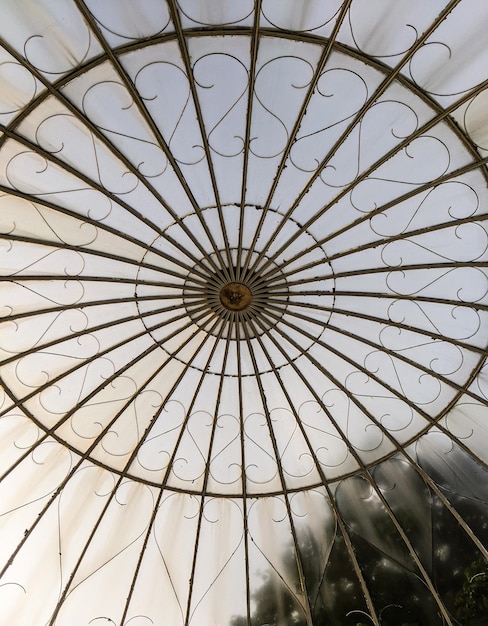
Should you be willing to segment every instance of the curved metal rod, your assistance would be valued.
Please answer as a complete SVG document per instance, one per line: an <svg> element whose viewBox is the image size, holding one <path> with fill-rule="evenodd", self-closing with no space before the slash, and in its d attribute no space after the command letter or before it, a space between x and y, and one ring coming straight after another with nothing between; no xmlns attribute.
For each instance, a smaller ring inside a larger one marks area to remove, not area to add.
<svg viewBox="0 0 488 626"><path fill-rule="evenodd" d="M280 374L279 370L274 367L273 360L265 346L263 341L252 320L249 320L249 325L255 336L285 397L299 429L307 445L309 451L326 492L329 502L334 514L335 520L340 530L346 546L346 550L353 566L354 571L357 577L363 593L367 607L374 624L379 626L379 622L370 593L360 567L349 536L346 530L345 525L339 512L327 479L309 437L299 416L296 408ZM255 321L262 327L259 318ZM285 350L281 354L286 355ZM324 574L327 565L325 563ZM319 405L323 406L322 401Z"/></svg>
<svg viewBox="0 0 488 626"><path fill-rule="evenodd" d="M14 400L14 405L0 412L0 417L15 406L22 406L30 399L41 393L67 376L115 350L131 341L138 339L149 333L174 323L188 318L187 311L141 331L129 338L124 338L113 345L98 352L44 383L33 391L20 398L16 398L5 384L4 388ZM95 396L102 388L109 384L122 373L156 349L161 348L162 340L156 342L123 366L85 397L83 403ZM199 309L200 315L193 320L189 320L181 327L167 335L164 340L168 340L194 325L194 322L209 316L207 305L202 305ZM54 435L53 431L68 419L82 404L78 403L66 416L51 429L47 429L37 418L30 414L32 421L43 430ZM201 332L198 327L195 333ZM170 358L172 353L167 353Z"/></svg>
<svg viewBox="0 0 488 626"><path fill-rule="evenodd" d="M235 280L235 273L233 269L233 262L230 250L225 221L223 215L222 206L207 134L198 95L191 62L185 36L182 27L178 9L174 0L167 0L167 4L176 33L180 51L184 64L195 108L203 144L208 169L211 180L219 218L220 227L222 234L225 248L226 260L226 265L222 260L218 249L214 246L214 250L219 259L223 273L229 281Z"/></svg>
<svg viewBox="0 0 488 626"><path fill-rule="evenodd" d="M229 323L228 319L223 318L216 340L201 374L196 390L186 410L186 415L169 461L167 465L168 469L161 483L160 489L147 530L143 546L140 553L124 608L120 623L124 624L130 605L148 543L157 515L160 503L170 476L170 469L173 464L195 403L214 357L225 328ZM227 358L231 339L230 333L228 333L224 350L218 395L212 428L211 440L213 440L214 432L217 421L217 414ZM199 519L198 529L195 541L195 551L190 584L188 607L190 606L190 600L193 583L199 531L204 504L204 496L206 489L202 488L202 492ZM211 444L205 473L207 479L209 469ZM174 392L177 388L176 383L171 391ZM181 612L183 618L183 609L180 605ZM172 395L168 393L167 400Z"/></svg>
<svg viewBox="0 0 488 626"><path fill-rule="evenodd" d="M189 265L165 252L156 247L151 247L148 243L138 239L127 232L123 232L111 226L84 215L63 207L57 205L44 198L35 197L19 190L0 184L0 192L4 192L8 195L20 198L29 202L34 206L39 205L48 209L75 219L83 223L89 224L101 231L108 233L140 247L145 253L149 250L154 255L181 267L182 269L197 275L203 278L207 281L211 280L215 282L215 277L211 268L205 265L201 261L193 266ZM4 233L1 237L7 237L9 233Z"/></svg>
<svg viewBox="0 0 488 626"><path fill-rule="evenodd" d="M58 614L65 600L69 594L74 578L104 518L114 498L119 487L124 479L126 474L136 457L150 430L159 416L158 412L133 451L111 492L103 509L96 521L88 539L85 544L62 592L60 598L50 619L49 626L54 626ZM173 393L183 378L193 359L199 353L197 349L181 376L173 386L170 393ZM223 320L217 319L212 327L213 329L219 324L224 325ZM202 343L205 343L211 335L209 332L204 338ZM153 515L157 514L157 508L153 507ZM202 375L199 382L203 381L204 375ZM179 434L182 436L184 426ZM162 498L163 489L161 489L160 495ZM78 585L83 583L82 580Z"/></svg>
<svg viewBox="0 0 488 626"><path fill-rule="evenodd" d="M287 160L292 148L306 112L326 64L333 50L339 32L351 4L353 0L344 0L339 13L336 19L332 32L323 49L307 91L305 98L302 104L293 128L290 133L271 187L264 205L261 217L256 228L250 248L244 263L242 275L246 276L251 260L252 251L254 251L266 217L270 208L272 200L282 174L285 168Z"/></svg>
<svg viewBox="0 0 488 626"><path fill-rule="evenodd" d="M254 13L254 17L251 43L249 77L247 106L246 111L246 124L243 151L243 168L240 199L240 213L238 239L235 280L240 281L245 273L246 266L244 266L244 273L241 268L243 248L243 239L245 216L248 175L249 156L251 139L251 131L255 84L257 59L260 39L259 26L261 7L261 0L255 0ZM250 245L250 250L254 249L254 245ZM248 614L248 623L250 618Z"/></svg>
<svg viewBox="0 0 488 626"><path fill-rule="evenodd" d="M247 480L246 471L247 463L246 458L245 441L243 389L242 384L241 331L241 317L238 313L234 313L233 318L233 323L235 331L236 339L237 373L239 416L240 438L241 466L241 476L242 494L244 525L244 541L245 557L246 579L246 589L247 599L246 603L247 613L247 626L251 626L251 603L250 580L249 543L248 511L247 502Z"/></svg>
<svg viewBox="0 0 488 626"><path fill-rule="evenodd" d="M285 260L280 265L280 270L317 248L322 246L329 241L359 225L384 212L421 193L434 189L446 182L470 172L481 168L488 163L488 156L460 168L418 187L411 191L401 195L389 202L369 212L333 233L323 238L316 241L305 249ZM274 266L270 271L264 274L264 277L268 278L276 273L276 269ZM436 229L434 225L433 227L426 229L426 233ZM476 219L480 220L483 219L481 215Z"/></svg>
<svg viewBox="0 0 488 626"><path fill-rule="evenodd" d="M79 457L79 461L71 470L67 476L53 493L51 498L34 521L0 573L0 580L12 563L14 559L50 507L61 493L63 489L74 474L85 460L90 459L90 455L113 425L132 402L134 397L131 397L108 424L99 434L90 445L84 453L74 450ZM121 483L132 462L136 457L140 447L144 441L159 416L159 410L152 419L147 427L143 436L133 452L129 461L118 479L117 486ZM29 456L35 448L36 448L50 436L54 436L53 430L58 427L66 420L62 419L51 431L46 431L44 436L41 441L36 442L29 450L25 457ZM174 393L175 390L191 366L193 358L187 364L171 389L170 394ZM142 389L150 383L172 360L168 358L147 380ZM192 336L179 347L178 351L182 350L192 338ZM210 332L203 338L202 345L212 336ZM216 328L220 320L218 318L213 324L212 328ZM113 472L112 468L102 465L107 471ZM114 495L117 487L113 488L112 496ZM193 359L198 352L196 349ZM110 384L110 379L106 384ZM5 474L1 479L5 479Z"/></svg>
<svg viewBox="0 0 488 626"><path fill-rule="evenodd" d="M382 504L388 516L394 525L413 561L422 575L423 581L429 590L436 602L439 609L447 624L452 626L452 622L450 616L429 575L422 563L409 539L388 503L373 479L367 467L363 462L354 448L350 443L346 435L308 382L304 376L302 379L305 383L312 394L321 407L326 413L329 419L341 436L350 453L353 457L365 476L372 490L377 496ZM347 390L340 382L328 372L327 376L335 386L348 396L355 405L373 421L375 420L367 411ZM289 343L297 349L301 347L285 333L276 326L276 331ZM303 354L319 371L323 371L321 367L308 351ZM272 336L272 340L276 347L286 356L286 351L281 347L279 342ZM288 360L288 364L298 373L298 368L294 362Z"/></svg>
<svg viewBox="0 0 488 626"><path fill-rule="evenodd" d="M356 114L346 129L337 140L326 156L321 162L315 172L294 201L290 208L283 217L282 220L275 230L272 237L260 252L256 261L256 265L260 263L277 233L281 231L288 219L310 188L313 183L324 169L355 127L362 119L367 112L393 82L403 68L437 28L454 8L459 4L461 0L451 0L429 27L417 40L395 67L389 73L366 102ZM308 220L299 231L305 230L322 214L318 212L312 221ZM280 249L277 254L287 247L287 242ZM265 262L264 267L268 266L269 260ZM278 255L273 255L273 259Z"/></svg>
<svg viewBox="0 0 488 626"><path fill-rule="evenodd" d="M377 350L389 355L393 359L398 359L430 376L455 389L458 393L439 416L434 419L420 407L401 394L396 390L370 372L358 363L348 357L343 353L322 341L298 326L270 312L266 313L276 321L273 328L282 335L286 333L278 328L277 322L284 324L326 350L330 351L352 365L407 404L410 408L430 422L422 432L426 432L433 424L453 440L452 434L438 422L459 399L461 395L471 396L479 401L478 396L468 388L478 374L485 361L482 358L472 372L464 387L412 360L381 345L352 333L329 324L327 328L335 332L366 344ZM464 449L475 461L488 470L488 465L464 444L460 440L455 443ZM331 373L319 365L317 369L330 379ZM346 394L352 402L356 397L347 390ZM305 351L296 344L297 349L309 358L308 352ZM362 412L369 416L367 409L363 408ZM417 434L412 441L418 438ZM403 445L407 445L412 442L407 442ZM385 430L385 434L390 431ZM385 428L381 426L382 431ZM312 318L308 318L313 322Z"/></svg>

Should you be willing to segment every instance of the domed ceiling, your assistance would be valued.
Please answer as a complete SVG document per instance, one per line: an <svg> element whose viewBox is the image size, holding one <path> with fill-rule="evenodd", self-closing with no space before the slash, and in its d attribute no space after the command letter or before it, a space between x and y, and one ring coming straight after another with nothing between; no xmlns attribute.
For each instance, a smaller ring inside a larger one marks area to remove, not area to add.
<svg viewBox="0 0 488 626"><path fill-rule="evenodd" d="M488 5L482 0L424 1L214 0L3 0L1 8L0 89L1 366L0 443L0 622L10 626L169 626L482 625L488 613L488 440L487 315Z"/></svg>

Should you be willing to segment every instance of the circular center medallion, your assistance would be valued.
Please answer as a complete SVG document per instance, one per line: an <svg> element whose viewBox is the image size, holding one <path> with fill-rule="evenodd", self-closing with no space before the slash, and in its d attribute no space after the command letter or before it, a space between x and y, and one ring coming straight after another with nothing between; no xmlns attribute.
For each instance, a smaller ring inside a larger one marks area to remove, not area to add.
<svg viewBox="0 0 488 626"><path fill-rule="evenodd" d="M245 285L240 283L235 282L233 283L229 283L222 288L220 292L220 302L225 308L231 311L241 311L247 309L250 305L252 301L252 294L249 288Z"/></svg>

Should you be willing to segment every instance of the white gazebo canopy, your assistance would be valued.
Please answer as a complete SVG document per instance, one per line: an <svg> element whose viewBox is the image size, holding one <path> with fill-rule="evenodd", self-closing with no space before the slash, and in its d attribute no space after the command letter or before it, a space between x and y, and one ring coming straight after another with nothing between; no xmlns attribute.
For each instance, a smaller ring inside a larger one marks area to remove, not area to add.
<svg viewBox="0 0 488 626"><path fill-rule="evenodd" d="M488 254L488 5L485 0L81 0L0 0L0 549L0 625L13 626L483 626L488 614Z"/></svg>

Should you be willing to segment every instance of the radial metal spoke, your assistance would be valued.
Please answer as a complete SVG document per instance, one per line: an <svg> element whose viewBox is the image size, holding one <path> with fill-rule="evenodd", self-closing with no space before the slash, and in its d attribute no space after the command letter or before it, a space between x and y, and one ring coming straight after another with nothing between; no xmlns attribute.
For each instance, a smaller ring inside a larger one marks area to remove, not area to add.
<svg viewBox="0 0 488 626"><path fill-rule="evenodd" d="M42 384L36 389L20 398L16 398L12 393L15 406L24 404L31 399L69 375L102 357L107 355L131 341L134 341L154 331L179 321L187 320L188 316L185 312L149 327L131 336L127 337L87 358ZM133 359L117 370L83 399L83 403L87 402L119 376L154 350L161 348L163 341L159 340L142 352L135 355ZM36 425L50 434L69 418L73 412L79 408L79 402L53 428L47 429L35 416L29 415ZM168 341L184 331L194 326L193 321L189 320L182 326L166 335L164 340ZM201 306L198 311L199 316L193 319L197 321L209 317L207 306ZM9 407L0 412L1 417L13 407ZM201 331L197 328L191 336L195 336ZM167 353L170 358L174 355Z"/></svg>
<svg viewBox="0 0 488 626"><path fill-rule="evenodd" d="M128 277L97 276L89 275L79 275L29 274L26 275L18 274L6 276L0 276L0 282L12 282L19 283L35 281L44 282L50 281L63 283L72 282L91 282L114 283L153 286L158 287L175 288L181 291L182 285L177 283L169 283L153 280L154 281ZM204 287L192 286L192 291L197 292L200 290L202 293L207 290Z"/></svg>
<svg viewBox="0 0 488 626"><path fill-rule="evenodd" d="M1 239L14 242L35 244L41 247L53 248L56 250L66 250L78 253L82 255L93 256L113 261L119 263L122 267L126 264L158 273L183 280L187 279L187 274L178 272L167 268L144 261L140 261L104 250L94 248L90 248L82 245L70 244L59 241L52 241L44 240L33 237L22 236L9 233L0 237ZM208 284L208 280L202 280L195 277L190 277L190 281L206 289ZM176 283L171 285L181 289L181 284ZM163 282L157 284L163 285ZM206 275L202 278L206 279Z"/></svg>
<svg viewBox="0 0 488 626"><path fill-rule="evenodd" d="M213 236L202 214L201 208L198 204L185 179L178 164L167 143L163 137L160 130L147 109L141 97L119 59L105 39L96 21L83 0L74 0L79 9L95 34L98 40L130 94L143 117L154 135L177 176L191 203L213 249L219 262L217 265L203 248L198 240L174 212L174 218L194 243L205 254L207 259L218 273L224 272L225 268L220 258L220 254ZM191 76L187 75L191 86Z"/></svg>
<svg viewBox="0 0 488 626"><path fill-rule="evenodd" d="M221 405L222 392L225 379L228 356L231 342L231 335L230 328L232 321L225 321L222 327L227 326L227 339L226 337L218 389L213 410L213 414L209 445L205 467L197 525L195 540L195 544L189 581L189 588L184 625L188 626L192 616L193 589L201 539L201 531L207 495L207 488L210 472L210 467L212 460L212 454L213 446ZM198 394L194 394L190 407L187 412L189 416ZM210 358L207 364L207 370L210 366ZM229 312L226 318L230 318L231 314Z"/></svg>
<svg viewBox="0 0 488 626"><path fill-rule="evenodd" d="M240 438L241 470L242 496L244 524L243 522L244 534L245 561L246 589L247 626L251 626L251 603L250 580L249 545L248 506L247 502L248 498L247 491L247 462L245 446L244 410L242 376L241 341L241 319L239 313L234 313L232 322L235 331L236 345L237 367L238 400L239 416Z"/></svg>
<svg viewBox="0 0 488 626"><path fill-rule="evenodd" d="M452 172L420 186L369 212L335 232L330 234L323 238L315 241L315 243L305 248L298 253L280 263L280 270L317 248L327 243L334 238L347 232L366 221L370 221L374 217L392 208L397 206L403 202L424 192L432 190L444 183L452 180L465 174L483 167L488 163L488 157L479 160L457 169ZM277 272L277 268L273 268L263 275L269 278ZM272 256L277 256L281 253L279 251ZM262 265L261 271L265 268Z"/></svg>
<svg viewBox="0 0 488 626"><path fill-rule="evenodd" d="M461 0L451 0L431 26L427 29L395 67L387 75L376 90L356 114L351 122L321 162L313 175L303 188L299 195L293 202L290 208L284 215L280 223L275 230L273 237L269 239L267 244L260 251L256 264L260 262L266 253L276 235L280 232L314 183L353 130L360 122L366 114L398 76L403 68L444 20L453 9L459 4ZM297 231L302 233L323 214L320 210ZM390 154L380 160L381 164L399 150L393 149ZM404 147L409 143L410 137L400 144ZM289 245L287 241L277 253L278 254ZM265 268L269 263L270 259L264 264ZM272 255L271 260L275 258L276 255ZM327 210L326 206L323 211Z"/></svg>
<svg viewBox="0 0 488 626"><path fill-rule="evenodd" d="M58 205L43 198L35 197L35 204L55 211L59 213L73 218L83 224L89 224L101 231L113 235L119 239L123 238L124 241L141 247L141 255L144 255L148 249L148 243L134 237L129 233L123 232L115 228L94 219L90 218L88 214L85 216ZM151 254L171 263L180 266L185 272L184 277L189 271L199 276L207 281L214 279L214 275L209 268L200 262L193 267L179 259L161 250L155 246L150 247ZM33 199L30 194L0 184L0 192L4 192L8 195L24 199L32 203ZM9 233L4 233L0 235L3 238L8 237ZM40 239L35 239L36 243L45 243ZM191 257L185 251L185 256ZM142 264L145 262L141 261L138 263Z"/></svg>
<svg viewBox="0 0 488 626"><path fill-rule="evenodd" d="M53 493L53 495L32 524L0 573L0 579L2 578L14 559L43 517L53 504L68 482L101 441L129 404L135 399L131 397L124 406L94 440L84 453L78 453L80 459ZM159 410L149 424L140 440L132 452L129 459L120 475L109 499L97 522L96 527L98 527L117 490L128 471L150 431L160 415ZM65 588L63 596L59 601L55 609L54 620L61 607L65 596L84 555L95 533L95 528L76 565L69 582ZM189 361L171 389L167 397L171 396L181 383L198 351L196 350L193 358ZM146 381L144 388L170 363L170 359L161 365ZM209 331L202 339L202 345L212 336ZM42 441L50 435L54 436L54 428L47 431ZM182 350L190 340L190 338L179 346L178 351ZM221 321L216 319L210 329L215 329ZM34 448L39 446L43 442L38 442L28 450L30 454ZM113 471L107 467L107 471ZM63 419L61 423L67 420ZM60 424L54 427L58 428Z"/></svg>
<svg viewBox="0 0 488 626"><path fill-rule="evenodd" d="M387 293L360 291L352 291L334 289L333 294L337 297L343 297L383 299L394 301L409 301L414 300L415 302L447 305L455 307L466 308L472 309L478 311L488 311L488 305L478 302L474 302L458 300L451 300L447 298L442 298L431 296L414 295L406 294ZM316 290L301 291L302 295L324 295L324 291Z"/></svg>
<svg viewBox="0 0 488 626"><path fill-rule="evenodd" d="M226 262L225 263L215 245L214 250L220 262L222 271L229 281L235 280L235 274L233 268L233 260L231 254L218 186L217 182L207 133L204 122L192 66L184 32L183 32L178 8L176 4L175 0L166 0L176 32L181 55L184 63L200 130L209 173L211 180L216 204L219 217L220 228L224 241Z"/></svg>
<svg viewBox="0 0 488 626"><path fill-rule="evenodd" d="M92 531L81 552L78 559L62 592L59 600L49 622L49 626L54 626L58 614L68 594L78 570L110 506L116 495L117 491L130 467L136 458L139 451L146 438L160 413L154 418L142 437L132 452L129 459L126 464L124 470L120 475L101 513L93 527ZM173 393L179 384L183 380L184 372L172 388L171 393ZM210 333L203 338L203 343L211 336ZM216 320L213 327L214 328L222 321ZM191 360L186 367L189 368ZM153 513L157 512L154 507ZM204 380L202 375L200 380ZM161 489L161 494L163 493L163 489ZM151 523L149 519L148 525Z"/></svg>
<svg viewBox="0 0 488 626"><path fill-rule="evenodd" d="M151 295L141 296L133 295L129 297L112 298L92 300L60 305L27 311L22 311L10 314L0 318L0 323L5 322L15 321L27 318L45 315L56 314L74 310L78 311L82 306L83 310L87 308L102 307L109 305L116 305L139 302L150 302L162 300L170 300L181 299L180 294L176 295L170 294L163 294L159 295ZM185 296L189 299L200 299L202 295L196 294ZM11 278L9 282L16 282Z"/></svg>
<svg viewBox="0 0 488 626"><path fill-rule="evenodd" d="M453 438L448 429L441 425L439 420L458 401L461 394L474 398L479 401L478 396L468 388L478 374L485 361L480 360L468 380L465 386L459 384L419 363L413 361L404 355L389 349L366 338L329 324L328 329L365 344L380 352L387 354L393 359L397 359L455 389L458 393L436 420L415 403L354 360L330 345L317 338L301 327L284 320L267 310L266 315L259 316L269 324L268 316L275 320L273 328L297 350L317 367L318 371L331 380L340 388L342 387L329 370L327 370L301 346L292 339L278 324L282 324L344 360L354 366L359 371L376 382L424 418L428 423L420 434L428 431L434 425L451 439ZM461 441L455 441L461 447L481 465L488 470L488 464L481 459ZM361 410L374 422L375 418L362 406ZM345 388L344 392L352 402L355 396ZM418 432L411 440L404 444L408 445L419 438ZM388 430L381 426L381 430L388 434ZM267 336L272 337L271 332Z"/></svg>
<svg viewBox="0 0 488 626"><path fill-rule="evenodd" d="M261 0L255 0L254 13L254 21L251 41L249 79L248 90L248 98L246 114L246 124L243 153L243 168L240 199L240 214L237 253L235 280L239 281L244 278L247 260L244 266L244 272L241 268L243 252L243 238L245 226L246 200L248 180L248 171L251 136L252 117L256 74L256 68L260 37L259 36L259 25L261 9Z"/></svg>
<svg viewBox="0 0 488 626"><path fill-rule="evenodd" d="M350 6L352 0L345 0L336 19L331 35L324 46L321 56L318 62L312 79L294 125L290 133L271 187L264 205L261 217L256 227L252 242L243 267L243 274L245 275L248 269L251 259L251 254L255 249L259 237L267 214L271 206L272 200L280 179L286 166L286 162L289 156L306 113L307 109L314 94L327 62L332 52L336 39Z"/></svg>
<svg viewBox="0 0 488 626"><path fill-rule="evenodd" d="M404 273L411 271L422 271L438 269L444 269L450 272L458 268L467 268L480 269L488 267L488 261L447 261L445 262L429 263L428 266L419 263L405 264L401 264L394 266L390 266L367 268L363 267L347 271L335 272L329 271L328 273L312 276L308 278L298 279L286 282L287 287L298 286L308 283L314 283L323 280L344 278L397 272ZM293 294L300 295L301 291L280 291L283 286L282 282L275 285L270 284L268 288L274 295ZM320 291L321 295L327 293L326 291Z"/></svg>
<svg viewBox="0 0 488 626"><path fill-rule="evenodd" d="M202 385L206 377L224 331L230 324L226 316L221 322L217 337L198 382L197 388L191 399L187 409L185 418L171 456L167 464L168 469L162 482L143 544L133 576L130 589L125 604L121 620L121 624L125 623L135 587L137 583L142 562L147 550L147 546L156 518L170 475L170 471L174 463L184 432L185 432L197 398L201 392ZM225 344L219 388L213 422L211 440L213 439L218 417L218 410L224 377L225 370L231 338L229 332ZM202 489L199 523L195 543L195 556L190 580L193 581L197 550L198 538L202 515L210 462L210 451L213 444L210 444L208 459L206 465L204 485ZM173 387L168 399L175 392L180 383L180 379ZM190 606L192 583L190 581L190 587L187 614ZM181 612L183 616L183 609L180 605Z"/></svg>

